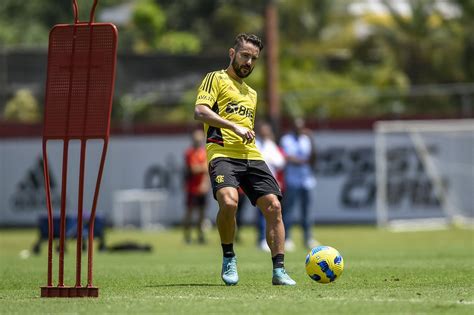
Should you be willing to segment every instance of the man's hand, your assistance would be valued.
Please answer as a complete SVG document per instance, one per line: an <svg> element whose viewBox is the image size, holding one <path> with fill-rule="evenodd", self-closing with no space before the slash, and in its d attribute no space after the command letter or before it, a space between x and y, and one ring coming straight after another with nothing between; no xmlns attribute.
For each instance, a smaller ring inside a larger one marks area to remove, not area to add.
<svg viewBox="0 0 474 315"><path fill-rule="evenodd" d="M241 137L244 143L250 143L254 140L255 136L255 132L254 131L244 127L236 125L234 125L233 131L239 136Z"/></svg>
<svg viewBox="0 0 474 315"><path fill-rule="evenodd" d="M250 143L254 141L255 137L255 132L252 130L235 124L221 117L216 113L211 110L207 105L200 104L195 105L194 118L211 126L219 128L225 128L234 131L237 135L241 137L244 143Z"/></svg>

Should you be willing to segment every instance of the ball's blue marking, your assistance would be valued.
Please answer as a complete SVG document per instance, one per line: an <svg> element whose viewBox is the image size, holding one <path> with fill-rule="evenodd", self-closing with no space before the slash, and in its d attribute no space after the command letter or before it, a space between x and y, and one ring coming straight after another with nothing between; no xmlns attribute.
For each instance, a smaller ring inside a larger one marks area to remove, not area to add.
<svg viewBox="0 0 474 315"><path fill-rule="evenodd" d="M321 279L321 277L319 275L315 274L314 274L310 276L312 280L313 279L315 281L320 281Z"/></svg>
<svg viewBox="0 0 474 315"><path fill-rule="evenodd" d="M322 250L328 249L330 247L326 246L320 246L313 248L311 252L311 255L313 255L318 252Z"/></svg>
<svg viewBox="0 0 474 315"><path fill-rule="evenodd" d="M310 259L310 255L309 253L306 257L305 264L306 265L308 265Z"/></svg>
<svg viewBox="0 0 474 315"><path fill-rule="evenodd" d="M340 264L342 260L342 256L339 255L335 257L334 260L334 264Z"/></svg>
<svg viewBox="0 0 474 315"><path fill-rule="evenodd" d="M328 279L330 279L331 282L335 280L336 279L336 275L334 273L330 268L327 262L326 261L322 261L317 263L323 272L324 272Z"/></svg>

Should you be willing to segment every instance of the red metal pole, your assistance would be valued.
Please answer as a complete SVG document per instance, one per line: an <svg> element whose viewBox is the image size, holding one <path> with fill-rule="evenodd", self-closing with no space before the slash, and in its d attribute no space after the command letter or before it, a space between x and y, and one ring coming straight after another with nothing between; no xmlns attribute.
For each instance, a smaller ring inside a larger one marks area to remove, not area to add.
<svg viewBox="0 0 474 315"><path fill-rule="evenodd" d="M95 0L91 9L90 13L89 22L90 24L94 22L94 18L96 7L98 3L98 0Z"/></svg>
<svg viewBox="0 0 474 315"><path fill-rule="evenodd" d="M93 252L94 248L93 244L94 234L94 227L95 219L97 204L99 193L101 180L103 172L106 156L108 145L108 136L104 140L103 149L97 178L95 190L92 207L91 215L89 221L89 229L88 264L88 287L93 287L93 276L92 272L93 266Z"/></svg>
<svg viewBox="0 0 474 315"><path fill-rule="evenodd" d="M93 29L92 23L94 15L95 7L97 4L97 0L96 0L91 11L89 26L89 40L88 61L87 78L86 82L85 109L83 119L82 134L81 145L80 168L79 185L78 208L77 240L76 257L76 287L81 287L81 276L82 254L82 241L83 219L83 206L84 184L85 163L86 155L86 148L87 138L85 134L86 127L86 123L88 119L89 107L89 93L92 57ZM89 247L94 245L90 242L89 243Z"/></svg>
<svg viewBox="0 0 474 315"><path fill-rule="evenodd" d="M47 286L50 287L53 285L52 276L52 258L54 231L54 227L52 206L51 201L50 182L48 165L47 150L47 140L43 138L43 145L42 143L43 153L43 166L45 183L46 195L47 210L48 218L48 251L47 274Z"/></svg>
<svg viewBox="0 0 474 315"><path fill-rule="evenodd" d="M73 29L73 38L71 50L69 82L69 88L66 119L65 130L65 134L63 150L62 178L61 201L60 224L60 241L59 264L59 280L58 287L64 287L64 251L65 233L66 213L66 202L67 180L68 151L69 147L69 126L70 112L73 90L72 90L74 74L74 62L77 27L74 24ZM75 7L75 11L77 14L77 7Z"/></svg>
<svg viewBox="0 0 474 315"><path fill-rule="evenodd" d="M86 147L86 140L82 138L81 143L80 164L79 185L78 198L77 231L76 254L76 287L81 287L81 274L82 252L82 241L83 219L83 206L84 184L85 169Z"/></svg>
<svg viewBox="0 0 474 315"><path fill-rule="evenodd" d="M67 181L68 155L69 140L67 138L64 142L63 151L62 174L61 202L60 217L60 228L59 259L59 268L58 287L64 287L64 247L65 241L66 209L66 203Z"/></svg>

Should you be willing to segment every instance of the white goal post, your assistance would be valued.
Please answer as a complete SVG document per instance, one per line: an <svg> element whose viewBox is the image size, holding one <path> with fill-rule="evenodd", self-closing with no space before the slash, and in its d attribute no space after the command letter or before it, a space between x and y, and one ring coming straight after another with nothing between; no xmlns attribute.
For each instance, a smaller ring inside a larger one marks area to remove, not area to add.
<svg viewBox="0 0 474 315"><path fill-rule="evenodd" d="M459 224L472 227L474 220L474 119L421 120L379 121L374 125L375 135L376 213L378 227L387 227L398 230L423 229L445 227L451 224Z"/></svg>

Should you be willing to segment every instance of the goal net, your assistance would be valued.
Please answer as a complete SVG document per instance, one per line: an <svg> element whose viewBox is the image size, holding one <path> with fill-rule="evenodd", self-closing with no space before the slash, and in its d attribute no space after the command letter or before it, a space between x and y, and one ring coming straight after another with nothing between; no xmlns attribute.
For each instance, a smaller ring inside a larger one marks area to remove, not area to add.
<svg viewBox="0 0 474 315"><path fill-rule="evenodd" d="M428 229L446 227L452 224L472 227L474 220L474 119L461 119L457 120L397 121L380 121L375 124L376 205L376 216L378 226L397 230Z"/></svg>

